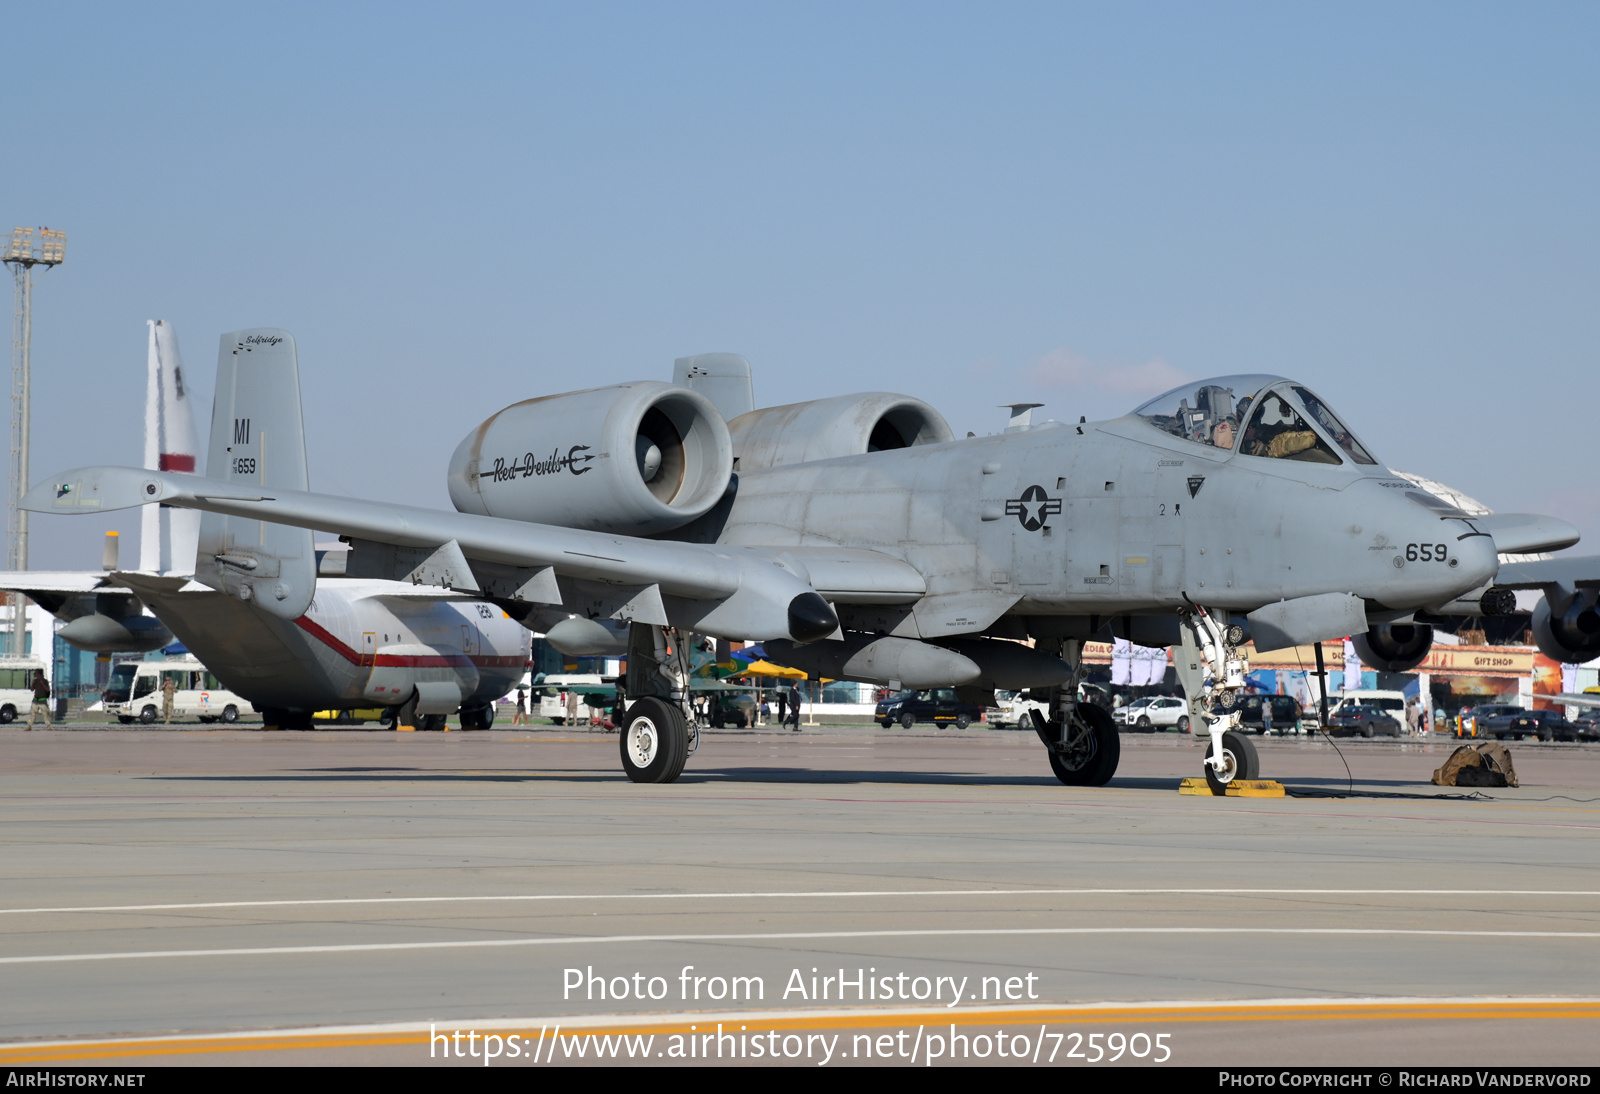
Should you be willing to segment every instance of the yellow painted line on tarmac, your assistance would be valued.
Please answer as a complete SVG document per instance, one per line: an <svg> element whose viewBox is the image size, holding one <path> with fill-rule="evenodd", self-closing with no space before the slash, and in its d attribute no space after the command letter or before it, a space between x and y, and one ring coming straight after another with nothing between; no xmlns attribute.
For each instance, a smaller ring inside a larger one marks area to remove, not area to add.
<svg viewBox="0 0 1600 1094"><path fill-rule="evenodd" d="M83 1062L97 1059L396 1046L428 1047L433 1036L471 1030L503 1036L514 1033L529 1042L553 1041L557 1030L572 1035L623 1035L687 1033L692 1024L698 1034L735 1024L767 1030L876 1029L916 1025L942 1027L1097 1024L1136 1021L1143 1024L1314 1021L1420 1021L1592 1020L1600 1017L1600 999L1453 999L1276 1000L1249 1002L1053 1005L951 1010L844 1010L794 1013L770 1012L690 1013L656 1016L569 1016L508 1021L498 1019L333 1028L231 1033L210 1035L0 1044L0 1065Z"/></svg>

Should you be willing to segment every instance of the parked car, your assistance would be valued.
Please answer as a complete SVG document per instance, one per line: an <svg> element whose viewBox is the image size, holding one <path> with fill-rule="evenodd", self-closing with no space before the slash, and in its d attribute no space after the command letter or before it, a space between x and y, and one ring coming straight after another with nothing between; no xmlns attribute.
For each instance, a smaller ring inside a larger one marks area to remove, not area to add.
<svg viewBox="0 0 1600 1094"><path fill-rule="evenodd" d="M1187 703L1183 698L1171 696L1158 696L1150 699L1141 706L1130 704L1122 709L1123 725L1141 732L1153 732L1158 729L1175 728L1180 732L1186 733L1190 731L1190 722Z"/></svg>
<svg viewBox="0 0 1600 1094"><path fill-rule="evenodd" d="M998 706L997 714L988 720L992 728L1013 727L1018 730L1031 730L1033 726L1031 711L1038 710L1043 718L1049 719L1048 704L1041 700L1032 698L1027 690L1017 692L1002 692L997 694Z"/></svg>
<svg viewBox="0 0 1600 1094"><path fill-rule="evenodd" d="M1512 723L1530 711L1518 705L1495 704L1477 708L1473 713L1471 721L1472 735L1481 738L1502 739L1507 736Z"/></svg>
<svg viewBox="0 0 1600 1094"><path fill-rule="evenodd" d="M988 719L991 727L997 729L1013 727L1019 730L1033 730L1031 711L1038 711L1046 721L1050 716L1049 705L1041 698L1034 697L1044 695L1048 689L1039 688L1032 691L1002 691L997 693L998 708L996 714ZM1079 687L1079 701L1102 707L1110 711L1110 698L1105 689L1096 684L1084 683ZM1111 713L1114 721L1118 719L1118 711Z"/></svg>
<svg viewBox="0 0 1600 1094"><path fill-rule="evenodd" d="M1519 740L1526 736L1533 736L1542 741L1576 741L1579 737L1579 727L1566 721L1562 710L1517 710L1515 714L1491 720L1491 734L1497 739L1512 737Z"/></svg>
<svg viewBox="0 0 1600 1094"><path fill-rule="evenodd" d="M1410 733L1411 729L1405 722L1405 693L1401 691L1346 691L1339 701L1328 714L1328 723L1333 726L1333 715L1345 708L1357 704L1386 711L1400 729L1400 733Z"/></svg>
<svg viewBox="0 0 1600 1094"><path fill-rule="evenodd" d="M1279 735L1297 730L1303 714L1302 706L1294 697L1285 695L1248 695L1240 698L1237 705L1240 712L1240 727L1261 734L1265 733L1265 720L1262 713L1264 705L1270 705L1272 730Z"/></svg>
<svg viewBox="0 0 1600 1094"><path fill-rule="evenodd" d="M1127 726L1135 725L1138 717L1154 700L1155 696L1148 696L1133 700L1113 711L1113 719L1118 725Z"/></svg>
<svg viewBox="0 0 1600 1094"><path fill-rule="evenodd" d="M983 710L977 704L959 702L955 688L941 688L921 691L905 690L876 704L874 718L886 729L897 723L908 729L920 722L931 722L936 725L953 724L958 728L965 728L973 722L982 720Z"/></svg>
<svg viewBox="0 0 1600 1094"><path fill-rule="evenodd" d="M1480 722L1486 723L1497 716L1510 716L1524 709L1517 705L1491 704L1472 706L1465 706L1460 709L1455 720L1455 735L1459 738L1488 736L1479 729Z"/></svg>
<svg viewBox="0 0 1600 1094"><path fill-rule="evenodd" d="M1402 723L1391 711L1370 704L1343 703L1337 714L1329 713L1329 734L1358 735L1370 738L1379 735L1399 737L1405 732Z"/></svg>

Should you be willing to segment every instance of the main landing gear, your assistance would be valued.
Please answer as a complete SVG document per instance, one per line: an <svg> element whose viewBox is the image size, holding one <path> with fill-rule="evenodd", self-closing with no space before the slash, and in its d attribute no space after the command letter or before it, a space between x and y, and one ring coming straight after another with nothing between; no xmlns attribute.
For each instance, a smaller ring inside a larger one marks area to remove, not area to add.
<svg viewBox="0 0 1600 1094"><path fill-rule="evenodd" d="M622 682L622 693L631 700L621 721L619 747L623 770L632 782L667 783L676 780L698 744L698 727L689 704L690 652L684 635L671 628L635 622L630 625L627 674Z"/></svg>
<svg viewBox="0 0 1600 1094"><path fill-rule="evenodd" d="M1068 679L1050 691L1048 721L1037 709L1030 712L1035 731L1045 745L1052 770L1063 784L1071 786L1103 786L1114 776L1120 759L1120 738L1109 713L1096 705L1078 700L1078 688L1083 676L1082 639L1064 639L1060 655L1072 671Z"/></svg>
<svg viewBox="0 0 1600 1094"><path fill-rule="evenodd" d="M1192 726L1208 729L1211 743L1204 764L1204 775L1214 794L1222 795L1231 782L1260 778L1259 760L1253 743L1238 728L1240 714L1236 704L1250 666L1238 648L1244 641L1243 628L1216 618L1202 606L1194 605L1183 611L1180 629L1181 646L1174 651L1177 672L1188 702Z"/></svg>

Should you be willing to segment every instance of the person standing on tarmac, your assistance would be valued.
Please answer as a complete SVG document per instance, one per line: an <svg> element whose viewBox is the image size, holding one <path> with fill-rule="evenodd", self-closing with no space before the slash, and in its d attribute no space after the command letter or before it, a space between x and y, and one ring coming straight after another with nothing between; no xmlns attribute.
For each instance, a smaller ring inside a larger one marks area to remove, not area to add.
<svg viewBox="0 0 1600 1094"><path fill-rule="evenodd" d="M791 684L787 697L789 707L788 718L794 732L798 732L801 728L799 723L801 700L801 694L796 684Z"/></svg>
<svg viewBox="0 0 1600 1094"><path fill-rule="evenodd" d="M163 674L163 683L161 689L163 700L163 714L164 724L170 724L174 707L175 684L170 674Z"/></svg>
<svg viewBox="0 0 1600 1094"><path fill-rule="evenodd" d="M33 697L26 730L31 732L36 718L42 717L45 727L50 725L49 699L51 698L51 688L42 670L35 670L31 686Z"/></svg>

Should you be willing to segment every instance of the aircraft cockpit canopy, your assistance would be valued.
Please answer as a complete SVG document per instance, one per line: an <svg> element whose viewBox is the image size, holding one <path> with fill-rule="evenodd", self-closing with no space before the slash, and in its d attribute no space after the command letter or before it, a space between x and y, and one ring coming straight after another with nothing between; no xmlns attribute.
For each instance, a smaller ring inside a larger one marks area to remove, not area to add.
<svg viewBox="0 0 1600 1094"><path fill-rule="evenodd" d="M1169 391L1139 407L1134 413L1158 429L1181 439L1251 456L1340 465L1340 450L1355 464L1375 465L1376 461L1320 398L1298 383L1268 375L1238 375L1202 381Z"/></svg>

